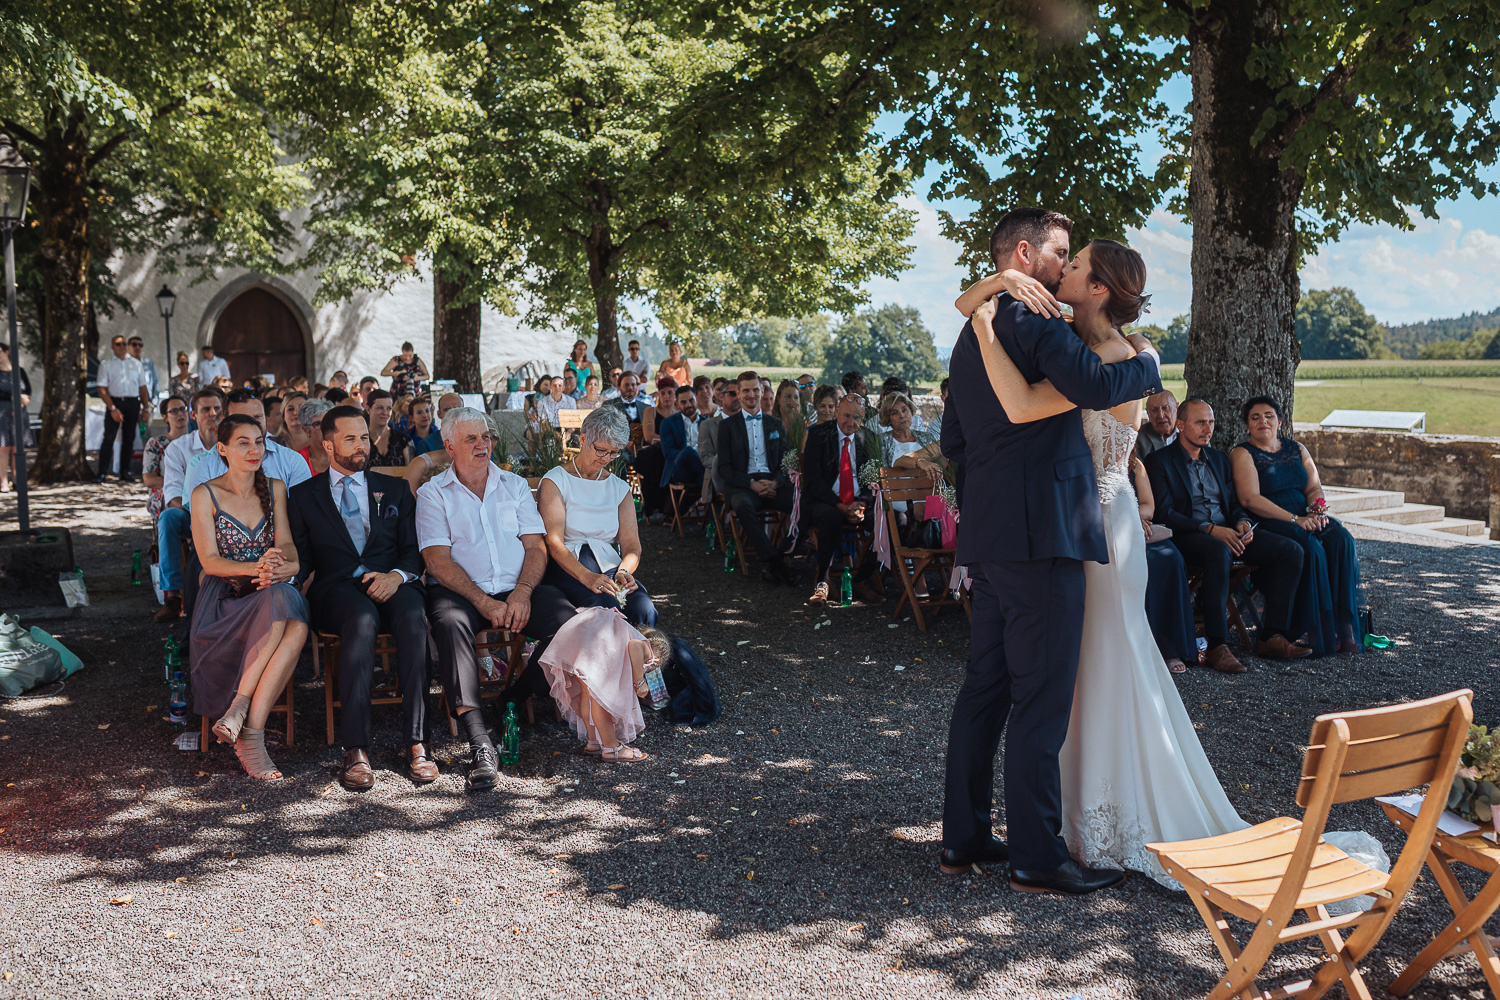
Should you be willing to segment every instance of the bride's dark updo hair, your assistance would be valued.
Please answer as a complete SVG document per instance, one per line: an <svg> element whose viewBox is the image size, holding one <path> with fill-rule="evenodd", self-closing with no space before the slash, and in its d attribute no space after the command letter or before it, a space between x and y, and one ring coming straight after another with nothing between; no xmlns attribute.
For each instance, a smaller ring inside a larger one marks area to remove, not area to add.
<svg viewBox="0 0 1500 1000"><path fill-rule="evenodd" d="M1088 282L1105 285L1110 294L1104 310L1106 316L1114 326L1121 327L1136 321L1150 300L1150 296L1143 293L1147 272L1142 256L1132 249L1116 241L1105 239L1094 239L1089 245L1090 256Z"/></svg>

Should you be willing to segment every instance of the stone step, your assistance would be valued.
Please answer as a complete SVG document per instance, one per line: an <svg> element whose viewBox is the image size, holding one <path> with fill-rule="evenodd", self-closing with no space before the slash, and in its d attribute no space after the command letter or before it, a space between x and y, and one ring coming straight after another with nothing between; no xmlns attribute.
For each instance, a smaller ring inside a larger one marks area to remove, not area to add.
<svg viewBox="0 0 1500 1000"><path fill-rule="evenodd" d="M1330 511L1336 513L1352 513L1400 506L1406 501L1402 491L1372 490L1330 486L1325 485L1324 494Z"/></svg>
<svg viewBox="0 0 1500 1000"><path fill-rule="evenodd" d="M1444 520L1446 515L1445 507L1436 505L1404 503L1399 506L1363 510L1357 515L1368 520L1397 524L1417 524L1428 525Z"/></svg>
<svg viewBox="0 0 1500 1000"><path fill-rule="evenodd" d="M1479 537L1488 535L1488 527L1485 522L1467 519L1445 517L1440 521L1422 526L1451 534L1468 537Z"/></svg>

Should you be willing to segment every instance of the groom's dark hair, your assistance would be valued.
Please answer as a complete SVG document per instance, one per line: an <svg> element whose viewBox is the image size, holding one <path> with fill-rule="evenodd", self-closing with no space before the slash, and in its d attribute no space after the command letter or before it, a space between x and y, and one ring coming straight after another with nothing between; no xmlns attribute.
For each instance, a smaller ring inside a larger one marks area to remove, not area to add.
<svg viewBox="0 0 1500 1000"><path fill-rule="evenodd" d="M990 254L998 269L1003 268L1004 264L1019 243L1024 241L1034 246L1041 246L1052 229L1059 229L1071 234L1073 227L1073 221L1061 213L1040 208L1022 208L1007 212L996 225L990 240Z"/></svg>

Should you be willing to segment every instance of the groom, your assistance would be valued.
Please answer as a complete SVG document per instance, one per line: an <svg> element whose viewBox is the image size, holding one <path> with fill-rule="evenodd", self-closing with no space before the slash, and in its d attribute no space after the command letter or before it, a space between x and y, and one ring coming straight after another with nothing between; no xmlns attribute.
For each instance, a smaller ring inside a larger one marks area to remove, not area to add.
<svg viewBox="0 0 1500 1000"><path fill-rule="evenodd" d="M950 358L950 391L942 422L941 446L945 457L966 463L965 499L982 498L987 517L960 520L957 558L973 579L971 653L951 721L947 756L941 869L950 874L1010 860L1013 889L1079 895L1118 884L1124 872L1086 868L1071 860L1061 833L1059 753L1067 734L1080 646L1085 588L1083 561L1109 561L1092 459L1078 409L1029 423L1011 424L990 385L972 324L965 324ZM1159 357L1141 337L1131 338L1141 356L1106 367L1064 321L1036 315L1008 295L1000 295L993 325L996 337L1029 383L1045 379L1080 408L1103 410L1159 390ZM1001 218L991 236L991 254L998 269L1013 268L1033 276L1055 293L1069 257L1070 219L1057 213L1034 208L1011 211ZM991 835L994 755L1007 724L1004 790L1009 846Z"/></svg>

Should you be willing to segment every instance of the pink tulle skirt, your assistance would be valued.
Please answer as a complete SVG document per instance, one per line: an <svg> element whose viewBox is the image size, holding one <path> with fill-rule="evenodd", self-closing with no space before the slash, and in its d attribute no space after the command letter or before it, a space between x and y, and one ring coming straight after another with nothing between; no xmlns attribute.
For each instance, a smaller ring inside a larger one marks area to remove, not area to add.
<svg viewBox="0 0 1500 1000"><path fill-rule="evenodd" d="M593 607L582 610L558 630L539 662L560 712L581 741L589 741L588 715L583 704L585 690L612 717L619 743L630 743L644 730L644 719L639 699L635 693L627 643L644 638L616 609Z"/></svg>

